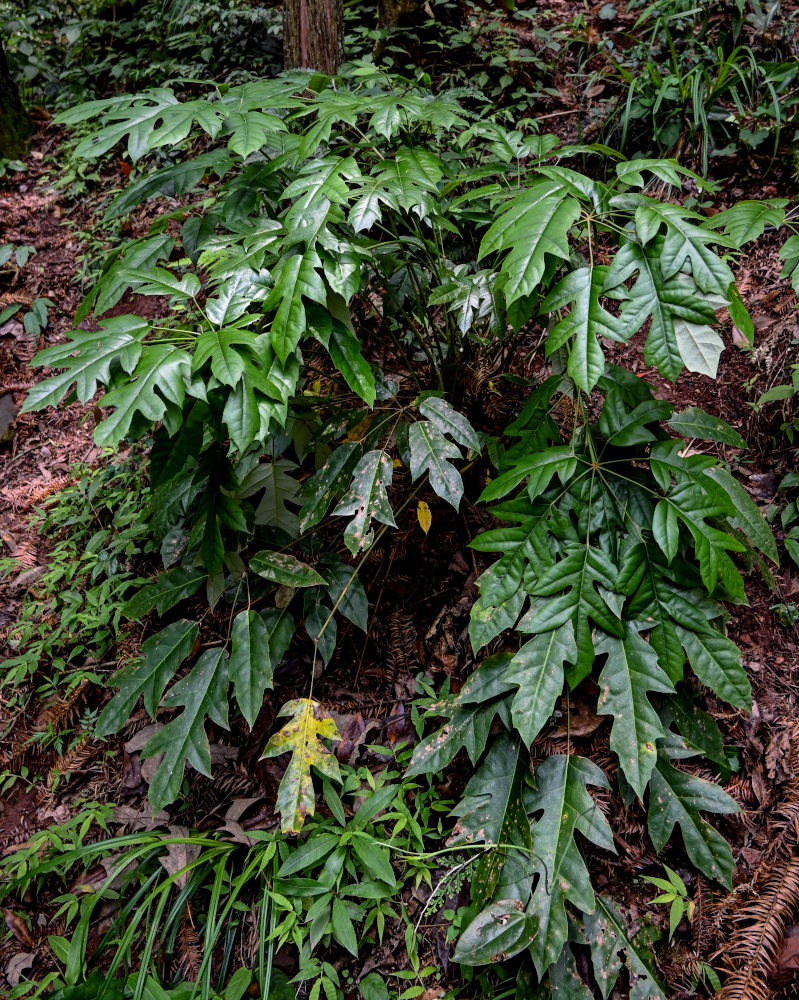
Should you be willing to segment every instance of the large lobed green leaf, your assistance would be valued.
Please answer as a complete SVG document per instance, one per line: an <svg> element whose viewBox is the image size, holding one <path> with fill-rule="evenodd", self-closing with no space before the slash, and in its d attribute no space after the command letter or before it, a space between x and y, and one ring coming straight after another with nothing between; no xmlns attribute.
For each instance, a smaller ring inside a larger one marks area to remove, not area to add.
<svg viewBox="0 0 799 1000"><path fill-rule="evenodd" d="M353 515L344 532L344 541L353 556L373 542L374 534L371 524L372 519L389 526L396 527L387 491L393 476L392 460L384 450L372 450L362 457L353 470L350 490L334 510L334 514L340 516Z"/></svg>
<svg viewBox="0 0 799 1000"><path fill-rule="evenodd" d="M306 698L289 701L282 708L278 716L288 716L290 721L271 737L263 753L264 758L279 756L290 751L291 757L278 789L277 806L281 816L281 828L284 833L299 833L306 818L314 813L315 803L311 767L315 767L323 776L340 781L340 774L337 760L322 741L340 739L335 722L330 717L324 716L318 703Z"/></svg>
<svg viewBox="0 0 799 1000"><path fill-rule="evenodd" d="M538 879L529 910L538 920L537 933L529 948L539 976L558 959L568 936L568 924L565 903L570 902L583 912L590 913L594 910L595 898L586 867L574 836L577 831L598 847L615 853L610 827L588 791L588 785L607 787L608 783L602 771L591 761L580 757L555 755L547 758L535 771L535 791L528 790L524 801L529 814L541 813L532 827L534 857L533 867Z"/></svg>

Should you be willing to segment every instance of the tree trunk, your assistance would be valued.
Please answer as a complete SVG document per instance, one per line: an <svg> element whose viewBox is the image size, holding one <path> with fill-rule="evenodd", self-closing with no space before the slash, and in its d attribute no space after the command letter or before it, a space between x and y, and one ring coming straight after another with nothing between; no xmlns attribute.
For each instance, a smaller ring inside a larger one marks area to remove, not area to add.
<svg viewBox="0 0 799 1000"><path fill-rule="evenodd" d="M413 32L426 24L431 24L451 26L463 24L466 18L459 4L448 4L441 7L432 8L428 0L377 0L377 27L393 32L401 28ZM387 42L387 37L377 41L373 50L373 57L376 63L381 59ZM477 0L490 9L498 3L505 9L513 0ZM434 26L429 30L434 37L438 28Z"/></svg>
<svg viewBox="0 0 799 1000"><path fill-rule="evenodd" d="M18 159L27 153L28 140L33 130L32 125L22 106L17 87L10 75L4 51L0 41L0 158Z"/></svg>
<svg viewBox="0 0 799 1000"><path fill-rule="evenodd" d="M377 4L378 18L378 26L382 28L395 28L399 27L402 19L409 15L414 16L422 12L425 5L423 0L378 0Z"/></svg>
<svg viewBox="0 0 799 1000"><path fill-rule="evenodd" d="M285 69L302 68L332 74L337 72L343 58L343 15L342 0L284 0L284 38L283 43Z"/></svg>

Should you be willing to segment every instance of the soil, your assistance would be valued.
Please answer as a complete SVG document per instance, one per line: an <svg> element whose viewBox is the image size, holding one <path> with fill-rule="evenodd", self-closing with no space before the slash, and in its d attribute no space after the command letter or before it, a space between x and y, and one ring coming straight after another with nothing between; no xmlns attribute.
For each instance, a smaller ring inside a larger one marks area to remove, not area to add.
<svg viewBox="0 0 799 1000"><path fill-rule="evenodd" d="M628 917L642 925L653 922L663 932L668 916L647 904L655 892L631 876L664 861L684 876L697 906L697 918L680 924L672 949L660 949L661 971L675 997L692 996L689 973L698 961L722 960L742 900L757 898L760 873L785 831L784 817L799 799L799 627L784 624L771 608L798 600L799 572L780 548L782 560L771 587L755 567L747 576L748 607L730 609L729 634L741 647L754 689L753 714L736 713L709 696L704 705L720 723L727 742L738 748L739 768L726 787L742 811L717 825L733 845L737 865L734 890L728 897L689 870L679 848L672 845L657 860L645 836L645 814L634 808L624 813L618 800L602 802L617 815L619 860L590 857L595 880L627 903ZM76 281L83 249L75 231L85 228L92 214L88 199L72 203L50 185L57 168L59 131L49 126L36 135L25 173L0 180L0 243L33 244L38 252L20 273L0 272L0 305L45 296L53 302L46 329L36 338L25 333L18 316L0 326L0 406L10 398L16 411L8 440L0 444L0 534L3 556L14 555L20 568L0 582L0 643L16 619L24 594L47 559L47 545L31 507L66 484L77 462L95 466L105 460L91 441L97 410L76 404L33 414L18 413L26 391L38 377L29 362L38 349L59 341L71 325L82 294ZM369 635L342 624L336 657L318 680L318 698L334 709L344 740L336 751L342 759L365 759L364 744L396 745L413 735L410 708L420 670L438 687L447 676L456 688L474 667L467 636L469 610L476 595L475 578L488 563L467 547L471 537L487 526L487 514L467 503L456 517L432 494L420 494L435 513L430 534L422 537L413 507L400 516L397 529L370 555L365 585L371 600ZM772 232L736 265L736 276L756 326L755 350L741 350L729 322L723 331L727 344L716 380L684 373L674 386L645 368L639 334L633 367L680 407L698 405L736 426L751 445L746 452L718 447L764 513L781 504L779 482L795 468L795 451L779 430L787 415L778 404L758 409L752 404L765 389L789 380L799 327L796 297L779 275L781 235ZM252 799L236 816L244 830L270 826L281 767L257 758L274 725L274 707L303 691L309 665L305 653L292 651L275 676L275 695L249 733L242 723L228 733L210 727L215 780L195 775L181 824L216 830L242 801ZM105 746L89 739L82 747L81 766L56 788L18 782L0 797L0 850L8 852L51 823L65 821L87 797L113 801L141 816L148 787L135 740L149 720L140 710L118 738ZM0 697L3 766L12 770L24 761L46 774L56 754L32 756L26 742L47 706L33 695L22 709ZM27 954L38 973L50 967L46 935L60 932L29 907L30 926L15 912L5 911L9 936L0 943L0 981ZM736 186L723 189L722 198L792 197L796 189L789 165L740 161L736 166ZM586 122L576 120L580 106L589 122L601 94L584 103L565 73L553 83L562 93L543 102L552 130L575 141ZM572 733L584 753L603 764L609 760L606 725L576 723L594 717L579 691L571 703ZM788 925L769 988L774 996L794 996L799 929ZM427 958L447 967L444 916L430 913L422 929ZM405 959L403 935L392 932L370 959L370 967L399 967ZM103 691L88 684L76 693L71 708L102 705ZM454 773L440 790L443 797L455 798L464 776ZM579 6L562 2L549 5L566 20ZM412 920L425 903L423 897L406 900ZM522 350L514 363L523 375L532 375ZM143 213L132 222L134 232L147 230ZM159 307L148 300L135 302L136 309ZM546 750L560 741L555 729ZM498 405L487 395L478 405ZM602 28L594 15L589 31ZM131 311L129 299L117 311Z"/></svg>

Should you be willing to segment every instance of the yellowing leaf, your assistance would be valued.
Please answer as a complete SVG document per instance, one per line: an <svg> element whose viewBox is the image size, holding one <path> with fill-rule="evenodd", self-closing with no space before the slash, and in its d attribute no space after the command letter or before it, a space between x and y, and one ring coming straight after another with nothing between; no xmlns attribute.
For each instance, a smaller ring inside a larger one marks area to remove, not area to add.
<svg viewBox="0 0 799 1000"><path fill-rule="evenodd" d="M375 418L376 414L370 412L357 424L349 431L344 440L349 441L359 442L363 440L371 425Z"/></svg>
<svg viewBox="0 0 799 1000"><path fill-rule="evenodd" d="M423 531L427 535L432 524L432 516L429 505L423 501L419 501L417 505L417 516L418 522Z"/></svg>
<svg viewBox="0 0 799 1000"><path fill-rule="evenodd" d="M315 799L311 770L312 765L324 776L341 781L337 759L320 740L325 739L341 740L334 720L320 715L320 705L311 699L303 698L287 702L278 715L291 717L281 730L270 738L261 759L272 757L291 751L292 756L281 781L277 796L277 808L281 816L282 833L299 833L306 817L314 813Z"/></svg>

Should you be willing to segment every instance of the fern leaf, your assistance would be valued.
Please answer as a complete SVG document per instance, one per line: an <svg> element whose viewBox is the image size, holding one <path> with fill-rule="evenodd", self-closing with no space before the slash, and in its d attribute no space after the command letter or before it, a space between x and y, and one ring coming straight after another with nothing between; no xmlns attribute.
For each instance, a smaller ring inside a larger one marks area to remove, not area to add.
<svg viewBox="0 0 799 1000"><path fill-rule="evenodd" d="M408 212L412 212L422 219L426 219L434 213L437 203L438 185L443 175L443 165L439 156L431 150L420 147L401 146L397 149L394 159L382 161L378 175L379 180L392 191L399 207Z"/></svg>
<svg viewBox="0 0 799 1000"><path fill-rule="evenodd" d="M196 342L192 362L192 371L197 372L209 359L211 372L223 385L234 387L243 375L246 367L246 356L254 339L252 333L244 329L226 328L219 329L212 327L203 331ZM244 348L243 352L236 348Z"/></svg>
<svg viewBox="0 0 799 1000"><path fill-rule="evenodd" d="M767 226L777 228L783 225L785 218L785 209L788 203L785 199L771 199L764 201L743 200L726 209L715 214L704 222L705 227L715 230L720 229L739 247L762 236Z"/></svg>
<svg viewBox="0 0 799 1000"><path fill-rule="evenodd" d="M692 668L697 677L720 697L737 707L751 711L751 686L746 672L741 664L741 652L735 644L720 633L708 627L702 630L690 630L677 626L677 634L685 650Z"/></svg>
<svg viewBox="0 0 799 1000"><path fill-rule="evenodd" d="M85 117L92 117L99 111L103 110L105 120L111 122L92 133L78 144L74 154L80 158L97 159L126 137L128 153L134 163L147 151L150 135L167 110L177 108L187 125L184 138L191 126L192 116L180 111L181 107L173 92L167 88L156 88L150 91L125 100L117 98L105 110L98 106L98 102L92 102L93 108L85 112ZM76 120L72 114L70 123Z"/></svg>
<svg viewBox="0 0 799 1000"><path fill-rule="evenodd" d="M539 932L535 915L526 912L522 904L516 899L506 899L492 903L480 912L463 931L456 947L454 957L455 961L468 966L490 964L505 961L522 951L534 941Z"/></svg>
<svg viewBox="0 0 799 1000"><path fill-rule="evenodd" d="M349 181L356 185L361 179L360 171L354 157L330 156L314 160L304 166L282 193L281 200L290 200L292 204L283 218L283 224L292 242L301 241L308 245L313 242L324 225L331 207L342 205L348 201L350 193Z"/></svg>
<svg viewBox="0 0 799 1000"><path fill-rule="evenodd" d="M287 127L280 117L257 110L248 110L247 112L239 111L230 112L227 117L226 126L232 130L228 143L228 148L233 152L244 158L259 150L266 144L270 137L280 132L285 132Z"/></svg>
<svg viewBox="0 0 799 1000"><path fill-rule="evenodd" d="M533 506L524 498L518 501L493 508L491 514L506 521L516 522L513 526L491 529L478 535L469 545L477 551L502 553L494 571L483 573L478 582L482 598L490 605L500 605L519 591L526 566L531 563L542 569L552 565L554 561L548 542L546 527L551 512L548 505Z"/></svg>
<svg viewBox="0 0 799 1000"><path fill-rule="evenodd" d="M355 233L359 233L370 230L382 217L384 208L396 209L400 206L390 181L383 173L379 173L364 180L353 196L353 203L348 215L349 222Z"/></svg>
<svg viewBox="0 0 799 1000"><path fill-rule="evenodd" d="M252 571L265 578L282 586L298 588L322 586L325 582L318 572L312 567L288 553L268 550L263 550L253 555L249 562L249 566Z"/></svg>

